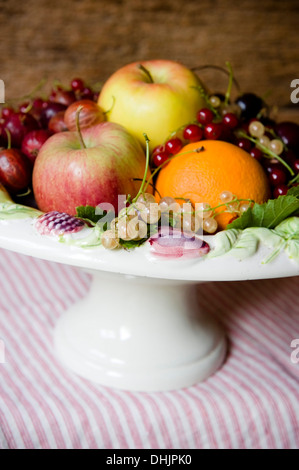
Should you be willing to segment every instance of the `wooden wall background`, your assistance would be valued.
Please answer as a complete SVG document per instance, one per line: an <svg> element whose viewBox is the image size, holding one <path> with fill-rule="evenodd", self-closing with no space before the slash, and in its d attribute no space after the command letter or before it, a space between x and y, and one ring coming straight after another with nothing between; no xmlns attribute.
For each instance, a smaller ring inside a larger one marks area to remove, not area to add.
<svg viewBox="0 0 299 470"><path fill-rule="evenodd" d="M268 102L289 108L290 112L299 107L290 102L290 82L295 78L299 78L299 0L293 0L144 0L27 0L0 0L0 78L4 80L6 87L6 99L22 96L33 88L45 76L50 82L56 78L67 84L74 76L81 76L92 83L104 80L119 67L131 61L158 58L167 58L180 61L189 66L211 64L223 66L226 60L231 62L243 90L250 90L262 95L269 93ZM201 75L220 88L226 87L225 75L210 71Z"/></svg>

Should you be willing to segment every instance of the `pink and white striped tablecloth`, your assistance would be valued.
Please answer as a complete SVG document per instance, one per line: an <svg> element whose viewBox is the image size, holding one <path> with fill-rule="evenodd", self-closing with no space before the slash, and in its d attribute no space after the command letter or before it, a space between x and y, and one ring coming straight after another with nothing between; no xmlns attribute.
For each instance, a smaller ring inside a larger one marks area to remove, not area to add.
<svg viewBox="0 0 299 470"><path fill-rule="evenodd" d="M75 268L28 257L0 249L1 276L0 281L0 363L0 446L4 449L65 449L128 449L277 448L299 448L299 353L291 344L294 339L299 339L299 277L259 281L207 283L204 296L200 300L202 306L224 324L230 341L229 355L223 368L204 383L182 390L163 393L136 393L113 390L87 381L66 370L56 361L53 349L53 331L57 320L66 309L84 295L90 284L89 275Z"/></svg>

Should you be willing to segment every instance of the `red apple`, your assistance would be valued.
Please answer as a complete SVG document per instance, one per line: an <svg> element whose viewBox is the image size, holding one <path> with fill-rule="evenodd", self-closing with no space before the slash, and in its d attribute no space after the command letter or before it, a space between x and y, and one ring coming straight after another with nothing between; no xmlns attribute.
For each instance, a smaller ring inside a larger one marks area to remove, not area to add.
<svg viewBox="0 0 299 470"><path fill-rule="evenodd" d="M39 209L45 212L54 210L68 213L72 215L76 215L76 207L83 205L90 205L94 207L101 203L107 203L112 204L117 212L119 195L130 195L134 197L137 193L141 182L132 180L143 178L145 167L145 155L141 145L126 129L116 123L104 122L82 130L82 142L77 132L68 131L55 134L48 139L42 147L35 162L33 173L33 188L36 201Z"/></svg>
<svg viewBox="0 0 299 470"><path fill-rule="evenodd" d="M182 126L194 121L198 110L205 106L205 101L202 97L199 89L202 85L198 77L189 69L183 65L176 62L165 60L151 60L129 64L116 71L104 84L99 96L98 104L105 111L107 120L118 123L124 126L144 144L143 133L148 135L151 150L158 145L163 144L170 134Z"/></svg>

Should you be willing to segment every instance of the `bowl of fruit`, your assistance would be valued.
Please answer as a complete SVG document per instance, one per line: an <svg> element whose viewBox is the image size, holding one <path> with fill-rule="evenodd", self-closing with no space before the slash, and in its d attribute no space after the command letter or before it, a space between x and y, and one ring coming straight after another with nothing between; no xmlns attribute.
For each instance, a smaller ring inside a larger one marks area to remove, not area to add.
<svg viewBox="0 0 299 470"><path fill-rule="evenodd" d="M0 123L0 247L20 253L74 266L91 272L93 279L91 288L82 301L68 310L58 322L53 340L58 357L69 369L86 378L104 385L130 390L155 391L182 388L204 380L217 371L225 359L226 349L225 334L214 320L198 309L197 297L205 282L230 281L295 276L299 274L299 125L290 121L278 122L265 102L253 93L232 93L235 82L230 64L227 64L227 88L224 93L214 93L193 69L169 60L151 60L132 63L119 69L106 80L98 91L80 79L73 79L68 87L56 84L48 95L41 98L34 92L23 103L3 106Z"/></svg>

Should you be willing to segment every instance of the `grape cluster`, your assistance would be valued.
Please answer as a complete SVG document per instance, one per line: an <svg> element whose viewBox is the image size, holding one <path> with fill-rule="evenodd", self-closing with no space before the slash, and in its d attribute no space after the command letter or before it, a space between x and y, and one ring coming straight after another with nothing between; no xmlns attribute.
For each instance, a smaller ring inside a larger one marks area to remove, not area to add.
<svg viewBox="0 0 299 470"><path fill-rule="evenodd" d="M74 78L66 88L59 84L55 84L45 98L36 95L36 90L18 105L3 106L0 115L0 182L14 195L31 188L32 169L37 155L41 147L52 134L67 130L64 118L65 112L71 104L85 100L92 103L97 101L98 93L79 78Z"/></svg>
<svg viewBox="0 0 299 470"><path fill-rule="evenodd" d="M237 97L234 103L227 102L224 95L213 95L207 98L207 106L197 112L195 121L187 124L172 133L168 140L153 150L151 159L153 167L159 168L163 166L187 144L204 140L221 140L232 143L246 151L262 165L268 177L272 190L273 198L286 194L291 185L299 183L299 125L292 122L285 122L277 123L267 116L267 107L261 98L252 93L246 93Z"/></svg>

